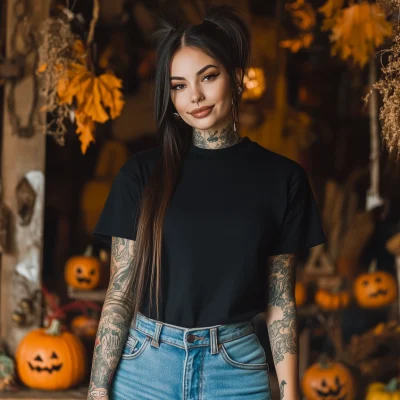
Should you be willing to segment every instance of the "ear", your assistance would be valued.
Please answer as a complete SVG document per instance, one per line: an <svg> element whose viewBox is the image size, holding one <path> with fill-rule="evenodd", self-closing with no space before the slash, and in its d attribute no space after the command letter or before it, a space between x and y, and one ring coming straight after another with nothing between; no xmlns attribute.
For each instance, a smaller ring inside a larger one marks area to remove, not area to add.
<svg viewBox="0 0 400 400"><path fill-rule="evenodd" d="M235 72L236 84L236 88L241 85L243 78L243 71L240 67L236 68Z"/></svg>

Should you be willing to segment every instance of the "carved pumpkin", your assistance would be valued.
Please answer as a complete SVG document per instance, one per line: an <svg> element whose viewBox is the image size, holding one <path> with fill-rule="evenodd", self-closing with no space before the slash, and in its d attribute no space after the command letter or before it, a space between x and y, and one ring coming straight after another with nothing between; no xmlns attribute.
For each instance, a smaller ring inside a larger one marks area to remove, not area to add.
<svg viewBox="0 0 400 400"><path fill-rule="evenodd" d="M369 272L359 275L354 282L354 292L355 298L360 307L365 308L379 308L384 307L392 303L397 297L397 287L395 278L390 274L384 271L376 271L376 261L373 260L369 268Z"/></svg>
<svg viewBox="0 0 400 400"><path fill-rule="evenodd" d="M366 400L400 400L400 380L396 378L392 378L386 386L384 383L378 382L373 382L368 386L367 391Z"/></svg>
<svg viewBox="0 0 400 400"><path fill-rule="evenodd" d="M98 326L99 322L98 318L91 317L83 315L79 315L72 319L71 324L71 331L76 335L83 338L90 339L94 339L97 333Z"/></svg>
<svg viewBox="0 0 400 400"><path fill-rule="evenodd" d="M99 285L101 276L101 263L97 258L92 256L92 247L88 246L83 256L74 256L69 258L65 266L64 274L67 284L75 288L83 290L90 290L95 288Z"/></svg>
<svg viewBox="0 0 400 400"><path fill-rule="evenodd" d="M330 291L326 289L318 289L315 295L315 303L324 311L333 311L345 308L349 305L350 301L350 295L347 291L343 290L337 289Z"/></svg>
<svg viewBox="0 0 400 400"><path fill-rule="evenodd" d="M297 281L295 287L295 296L296 306L301 306L306 303L307 294L306 290L306 286L303 282L299 281Z"/></svg>
<svg viewBox="0 0 400 400"><path fill-rule="evenodd" d="M355 396L354 382L351 374L347 367L340 363L332 361L322 360L310 366L305 372L302 379L301 384L303 392L307 400L321 400L325 399L330 400L353 400Z"/></svg>
<svg viewBox="0 0 400 400"><path fill-rule="evenodd" d="M20 342L17 349L16 354L17 371L21 380L26 386L37 389L52 390L62 390L67 389L80 383L85 376L86 362L86 355L84 347L78 337L67 331L60 333L60 322L55 318L51 324L50 328L39 328L32 331L25 336Z"/></svg>

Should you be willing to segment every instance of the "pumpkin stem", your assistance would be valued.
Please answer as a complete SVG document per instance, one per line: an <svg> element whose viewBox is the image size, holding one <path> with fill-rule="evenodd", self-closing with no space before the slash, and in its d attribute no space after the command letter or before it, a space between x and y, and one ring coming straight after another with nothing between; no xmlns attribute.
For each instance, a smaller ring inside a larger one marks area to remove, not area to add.
<svg viewBox="0 0 400 400"><path fill-rule="evenodd" d="M387 384L385 387L385 391L389 392L393 392L396 391L398 386L399 382L397 378L392 378Z"/></svg>
<svg viewBox="0 0 400 400"><path fill-rule="evenodd" d="M91 257L93 254L93 247L92 245L88 245L83 255L86 257Z"/></svg>
<svg viewBox="0 0 400 400"><path fill-rule="evenodd" d="M320 366L322 369L326 369L330 367L330 362L329 358L326 353L323 353L319 358L319 362Z"/></svg>
<svg viewBox="0 0 400 400"><path fill-rule="evenodd" d="M49 335L56 336L60 335L60 331L61 325L60 321L57 319L52 319L50 326L46 331L47 334Z"/></svg>
<svg viewBox="0 0 400 400"><path fill-rule="evenodd" d="M368 272L370 273L374 273L377 269L377 261L375 257L371 262L369 266Z"/></svg>

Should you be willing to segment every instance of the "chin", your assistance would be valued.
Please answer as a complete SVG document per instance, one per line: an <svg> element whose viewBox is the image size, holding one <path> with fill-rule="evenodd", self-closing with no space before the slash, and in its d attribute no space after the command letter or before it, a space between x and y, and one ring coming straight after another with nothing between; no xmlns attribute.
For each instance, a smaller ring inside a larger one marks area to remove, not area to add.
<svg viewBox="0 0 400 400"><path fill-rule="evenodd" d="M206 120L208 119L206 117L204 120L200 121L195 121L192 126L196 129L201 130L206 130L211 129L218 124L218 121L215 121L215 119Z"/></svg>

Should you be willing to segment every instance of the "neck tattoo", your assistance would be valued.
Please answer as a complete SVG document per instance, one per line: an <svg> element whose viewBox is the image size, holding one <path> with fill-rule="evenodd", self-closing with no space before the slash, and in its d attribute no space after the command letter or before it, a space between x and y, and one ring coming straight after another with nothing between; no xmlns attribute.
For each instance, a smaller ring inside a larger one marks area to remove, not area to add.
<svg viewBox="0 0 400 400"><path fill-rule="evenodd" d="M200 148L209 149L219 149L229 147L239 143L242 139L234 130L232 125L228 125L228 126L219 130L213 130L211 129L203 131L198 130L194 128L192 140L194 145Z"/></svg>

